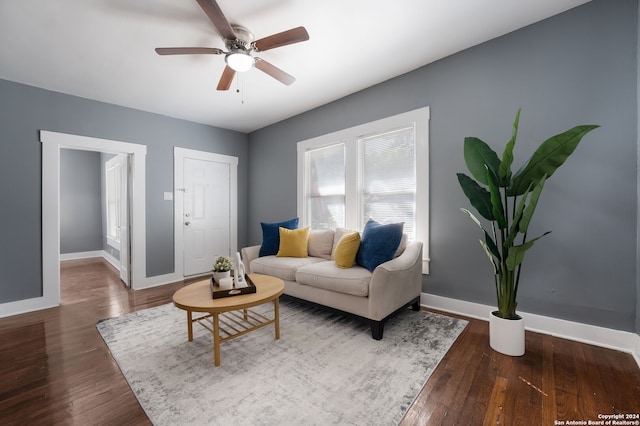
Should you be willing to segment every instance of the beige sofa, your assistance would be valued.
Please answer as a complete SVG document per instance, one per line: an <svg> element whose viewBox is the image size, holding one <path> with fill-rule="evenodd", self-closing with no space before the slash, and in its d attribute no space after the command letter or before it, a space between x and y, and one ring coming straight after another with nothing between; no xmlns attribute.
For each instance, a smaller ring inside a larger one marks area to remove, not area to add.
<svg viewBox="0 0 640 426"><path fill-rule="evenodd" d="M285 282L285 294L355 315L370 322L372 337L377 340L382 339L384 325L391 315L410 305L414 311L419 310L422 279L422 243L418 241L407 242L404 237L393 259L379 265L371 272L365 268L355 265L350 268L339 268L332 258L337 242L346 230L335 231L311 231L308 240L308 258L267 256L259 257L260 245L242 248L241 252L244 264L248 271L277 277Z"/></svg>

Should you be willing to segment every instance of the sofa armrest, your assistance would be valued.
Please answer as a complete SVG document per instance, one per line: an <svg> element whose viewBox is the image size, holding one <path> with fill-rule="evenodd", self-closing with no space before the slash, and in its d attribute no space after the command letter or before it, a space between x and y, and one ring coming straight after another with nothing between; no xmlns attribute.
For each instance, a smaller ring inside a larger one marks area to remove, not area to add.
<svg viewBox="0 0 640 426"><path fill-rule="evenodd" d="M371 278L369 292L369 309L370 319L381 320L402 306L420 296L422 289L422 241L412 241L400 256L382 264L375 268Z"/></svg>
<svg viewBox="0 0 640 426"><path fill-rule="evenodd" d="M412 241L407 246L400 256L396 257L389 261L383 263L376 268L384 269L389 272L409 270L418 263L421 267L422 257L422 242L418 241Z"/></svg>
<svg viewBox="0 0 640 426"><path fill-rule="evenodd" d="M246 247L241 249L241 255L243 264L244 263L246 271L249 273L251 272L250 267L251 262L255 259L259 257L259 252L261 245L257 245L253 246Z"/></svg>

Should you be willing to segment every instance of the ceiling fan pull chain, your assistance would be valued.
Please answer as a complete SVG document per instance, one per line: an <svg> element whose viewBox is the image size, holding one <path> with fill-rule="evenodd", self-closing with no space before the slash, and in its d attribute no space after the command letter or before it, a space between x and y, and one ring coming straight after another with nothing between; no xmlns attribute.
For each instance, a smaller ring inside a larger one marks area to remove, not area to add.
<svg viewBox="0 0 640 426"><path fill-rule="evenodd" d="M236 93L239 93L241 96L241 103L244 104L244 83L243 76L239 73L236 79Z"/></svg>

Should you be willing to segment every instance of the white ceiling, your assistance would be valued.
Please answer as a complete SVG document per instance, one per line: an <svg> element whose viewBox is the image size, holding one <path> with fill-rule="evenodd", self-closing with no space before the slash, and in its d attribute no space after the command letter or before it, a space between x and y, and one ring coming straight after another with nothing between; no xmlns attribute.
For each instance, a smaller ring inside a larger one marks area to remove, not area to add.
<svg viewBox="0 0 640 426"><path fill-rule="evenodd" d="M217 0L229 22L250 28L257 39L298 26L304 26L311 36L308 41L263 52L257 55L297 77L297 81L288 87L256 69L242 74L227 92L215 91L224 66L223 55L158 56L154 47L225 47L214 27L195 0L0 0L0 78L74 95L243 132L250 132L410 71L439 59L587 2L583 0L284 0Z"/></svg>

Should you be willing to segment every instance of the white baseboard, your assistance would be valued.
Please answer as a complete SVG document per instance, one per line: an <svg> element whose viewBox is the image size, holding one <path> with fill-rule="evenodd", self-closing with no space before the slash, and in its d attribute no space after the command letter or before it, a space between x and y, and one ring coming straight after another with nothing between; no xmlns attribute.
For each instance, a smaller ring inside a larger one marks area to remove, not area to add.
<svg viewBox="0 0 640 426"><path fill-rule="evenodd" d="M136 286L136 290L148 288L155 287L168 284L172 284L178 282L183 281L186 279L192 279L194 278L211 276L210 272L200 274L187 277L183 277L183 276L174 272L174 273L151 277L148 277L145 282L144 286Z"/></svg>
<svg viewBox="0 0 640 426"><path fill-rule="evenodd" d="M71 260L83 259L99 257L103 257L106 252L103 250L97 250L95 251L91 251L71 253L60 254L60 261Z"/></svg>
<svg viewBox="0 0 640 426"><path fill-rule="evenodd" d="M0 318L2 318L41 310L59 306L59 297L53 297L49 296L42 296L29 299L20 300L13 302L0 303ZM119 269L119 262L103 250L92 251L61 254L59 254L60 261L71 260L95 258L103 258Z"/></svg>
<svg viewBox="0 0 640 426"><path fill-rule="evenodd" d="M99 257L103 258L118 270L120 267L120 261L114 257L108 252L105 250L98 250L96 251L92 251L60 254L60 261L76 260L80 259L99 258Z"/></svg>
<svg viewBox="0 0 640 426"><path fill-rule="evenodd" d="M114 257L108 252L107 251L103 251L102 253L102 257L113 266L117 269L119 270L120 268L120 261Z"/></svg>
<svg viewBox="0 0 640 426"><path fill-rule="evenodd" d="M103 258L117 269L121 268L119 260L114 257L104 250L97 250L99 251L93 251L62 254L60 254L60 261L69 260L85 259L99 257ZM175 273L168 274L145 278L144 282L140 283L134 283L133 290L139 290L173 283L184 280L184 278Z"/></svg>
<svg viewBox="0 0 640 426"><path fill-rule="evenodd" d="M526 330L540 333L620 351L631 354L640 368L640 335L634 333L574 322L540 315L518 312L524 318ZM492 306L486 305L439 296L426 293L421 293L421 305L425 307L488 321L490 312L497 309Z"/></svg>
<svg viewBox="0 0 640 426"><path fill-rule="evenodd" d="M12 302L0 303L0 318L2 318L31 312L55 307L60 306L54 300L47 300L45 296Z"/></svg>
<svg viewBox="0 0 640 426"><path fill-rule="evenodd" d="M39 297L12 302L0 303L0 318L46 309L59 306L58 302L50 297ZM103 258L117 269L120 269L120 262L104 250L91 251L61 254L59 256L60 261L95 258ZM135 283L134 290L139 290L184 281L184 276L174 273L150 277L146 277L142 283Z"/></svg>
<svg viewBox="0 0 640 426"><path fill-rule="evenodd" d="M155 287L173 283L185 280L181 275L174 273L169 274L159 275L158 276L148 277L145 279L144 283L140 284L141 283L134 284L135 290L138 290Z"/></svg>

